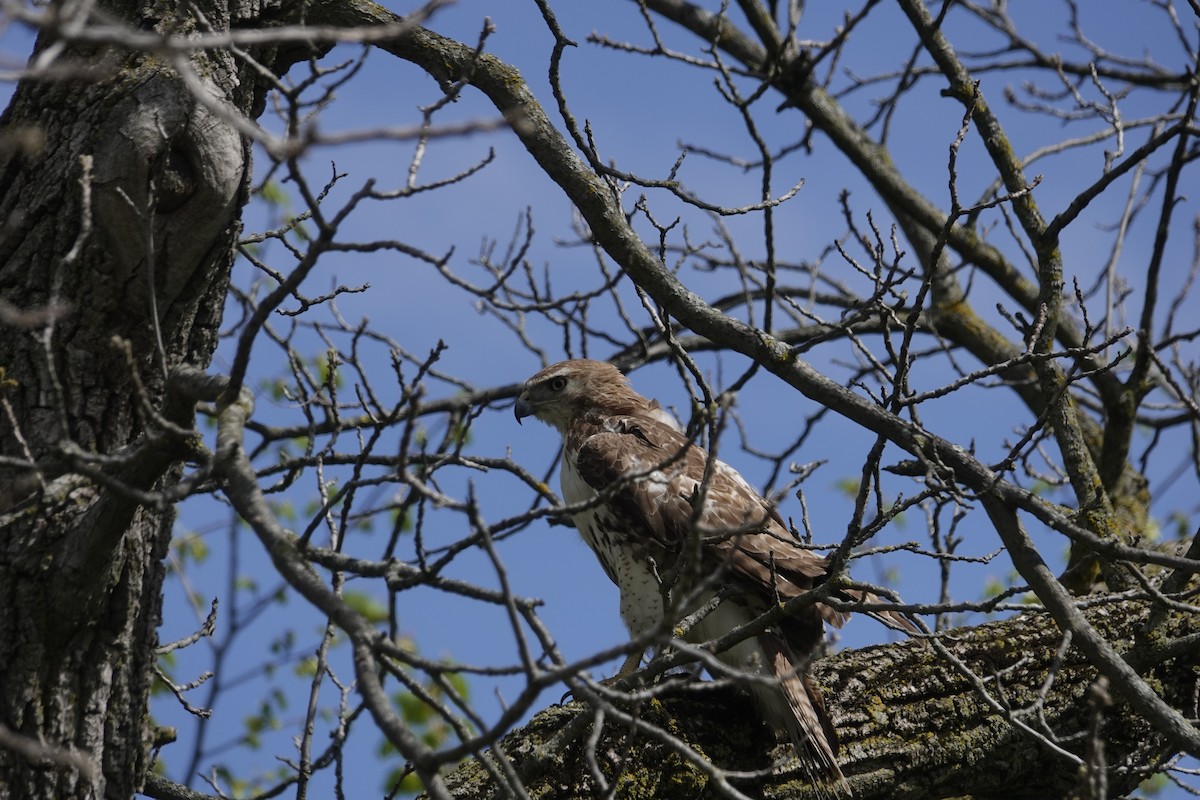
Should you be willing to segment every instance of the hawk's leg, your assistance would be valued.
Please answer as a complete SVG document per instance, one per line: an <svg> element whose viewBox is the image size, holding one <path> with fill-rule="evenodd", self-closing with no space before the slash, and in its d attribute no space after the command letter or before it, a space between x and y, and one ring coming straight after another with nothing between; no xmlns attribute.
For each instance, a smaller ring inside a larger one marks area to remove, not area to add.
<svg viewBox="0 0 1200 800"><path fill-rule="evenodd" d="M629 654L616 674L601 682L606 685L610 685L631 675L640 667L643 654L643 652L635 652Z"/></svg>
<svg viewBox="0 0 1200 800"><path fill-rule="evenodd" d="M630 654L626 657L617 673L607 678L601 679L599 682L602 686L611 687L618 682L632 675L640 666L643 653L637 652ZM569 690L558 700L560 705L574 699L573 692Z"/></svg>
<svg viewBox="0 0 1200 800"><path fill-rule="evenodd" d="M607 678L600 680L600 684L607 687L612 687L623 679L627 678L637 671L641 665L643 652L635 652L629 654L625 659L617 672L613 675Z"/></svg>
<svg viewBox="0 0 1200 800"><path fill-rule="evenodd" d="M683 679L698 680L704 667L698 662L690 662L690 663L674 667L658 676L655 680L678 680ZM600 681L604 686L611 686L635 673L641 665L642 653L633 653L627 656L618 672L611 677Z"/></svg>

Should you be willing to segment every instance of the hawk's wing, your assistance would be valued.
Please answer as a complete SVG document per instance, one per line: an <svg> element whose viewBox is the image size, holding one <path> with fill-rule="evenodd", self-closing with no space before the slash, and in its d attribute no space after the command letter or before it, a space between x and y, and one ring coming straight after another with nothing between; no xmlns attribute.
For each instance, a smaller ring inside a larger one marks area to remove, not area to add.
<svg viewBox="0 0 1200 800"><path fill-rule="evenodd" d="M717 460L705 490L703 483L708 454L674 429L654 419L630 416L610 416L579 444L575 466L582 479L600 493L608 492L607 507L627 528L629 535L646 537L673 555L690 536L694 520L703 539L702 556L711 566L723 565L744 587L770 601L786 601L809 590L826 571L826 558L800 546L787 530L778 514L734 469ZM825 607L821 610L828 620L840 624L842 616ZM694 505L703 499L698 515Z"/></svg>

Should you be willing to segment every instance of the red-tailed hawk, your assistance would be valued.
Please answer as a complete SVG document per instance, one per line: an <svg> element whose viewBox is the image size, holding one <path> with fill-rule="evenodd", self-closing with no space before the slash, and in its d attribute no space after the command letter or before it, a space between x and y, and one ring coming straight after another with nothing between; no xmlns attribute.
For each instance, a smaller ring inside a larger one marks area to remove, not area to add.
<svg viewBox="0 0 1200 800"><path fill-rule="evenodd" d="M636 393L615 366L592 360L568 360L545 368L526 381L513 409L518 420L531 415L556 428L563 438L561 481L564 502L572 506L592 503L573 514L575 525L620 590L620 613L632 637L643 634L664 620L663 581L673 574L680 554L695 553L700 557L690 585L681 580L670 588L671 603L678 605L685 592L711 577L702 596L674 612L679 618L701 606L722 584L736 591L688 632L690 642L709 642L758 617L773 605L802 595L827 575L827 560L799 545L775 510L734 469L687 440L659 404ZM826 716L819 690L803 672L823 638L823 620L841 625L845 616L828 607L813 603L767 631L751 637L717 655L733 668L768 678L747 683L768 723L789 735L801 763L815 783L846 794L850 792L836 760L836 737ZM636 653L622 667L622 675L637 667L642 653Z"/></svg>

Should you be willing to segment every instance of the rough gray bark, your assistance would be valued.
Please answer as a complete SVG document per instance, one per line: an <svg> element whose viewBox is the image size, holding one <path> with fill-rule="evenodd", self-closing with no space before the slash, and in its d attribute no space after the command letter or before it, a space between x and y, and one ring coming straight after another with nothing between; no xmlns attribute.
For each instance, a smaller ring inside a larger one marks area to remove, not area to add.
<svg viewBox="0 0 1200 800"><path fill-rule="evenodd" d="M1084 758L1096 706L1087 699L1097 685L1097 672L1074 646L1057 661L1062 636L1045 614L1034 614L953 632L943 640L965 669L956 668L934 649L913 641L843 652L814 664L812 672L823 691L841 743L840 762L856 798L1075 797L1085 771L1009 721L1012 716L1044 736L1052 731L1062 749ZM532 798L564 798L603 795L587 761L593 755L609 786L621 786L617 796L632 798L688 798L729 796L725 786L655 734L635 730L631 722L607 717L599 742L589 746L594 714L584 704L577 702L544 711L500 744ZM696 683L678 686L660 697L624 707L633 718L677 738L720 768L765 771L763 777L727 780L731 788L751 798L804 798L817 796L797 770L772 771L771 762L789 757L787 744L776 745L745 694L731 687ZM1147 775L1124 766L1153 764L1171 753L1171 746L1117 696L1099 714L1111 796L1130 792ZM1148 673L1171 704L1186 708L1192 703L1197 653L1191 652L1180 658L1155 664ZM1101 609L1088 614L1090 621L1127 655L1149 615L1146 608L1131 617ZM446 779L452 794L465 800L510 795L495 786L477 762L470 761ZM1198 621L1183 614L1173 621L1173 637L1196 632ZM973 683L976 679L1007 711L991 707Z"/></svg>
<svg viewBox="0 0 1200 800"><path fill-rule="evenodd" d="M229 108L251 115L262 97L261 78L223 49L181 55L140 53L115 45L74 43L56 58L56 67L71 69L66 80L24 80L0 122L0 357L7 407L0 419L0 661L0 734L0 796L30 798L131 797L144 780L148 750L147 704L154 674L165 555L174 518L168 504L139 502L171 485L184 444L147 418L144 408L162 408L166 369L177 363L206 366L213 351L250 172L249 146L222 115L196 101L196 85ZM165 13L161 3L107 8L138 32L184 34L201 24L190 14ZM199 4L209 26L222 31L258 5ZM33 57L63 43L43 34ZM272 52L256 54L272 65Z"/></svg>

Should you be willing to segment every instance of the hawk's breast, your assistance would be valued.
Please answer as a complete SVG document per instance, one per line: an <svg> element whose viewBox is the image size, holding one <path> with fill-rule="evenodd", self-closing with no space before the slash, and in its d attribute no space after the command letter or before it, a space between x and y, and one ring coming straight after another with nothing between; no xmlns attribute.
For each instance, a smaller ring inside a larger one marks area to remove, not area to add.
<svg viewBox="0 0 1200 800"><path fill-rule="evenodd" d="M630 533L609 503L602 501L572 514L573 521L584 540L597 556L606 572L620 590L620 614L631 636L637 636L657 624L664 613L660 585L653 572L647 546ZM593 501L599 493L583 480L576 468L575 453L565 452L562 460L560 478L564 501L570 506Z"/></svg>

